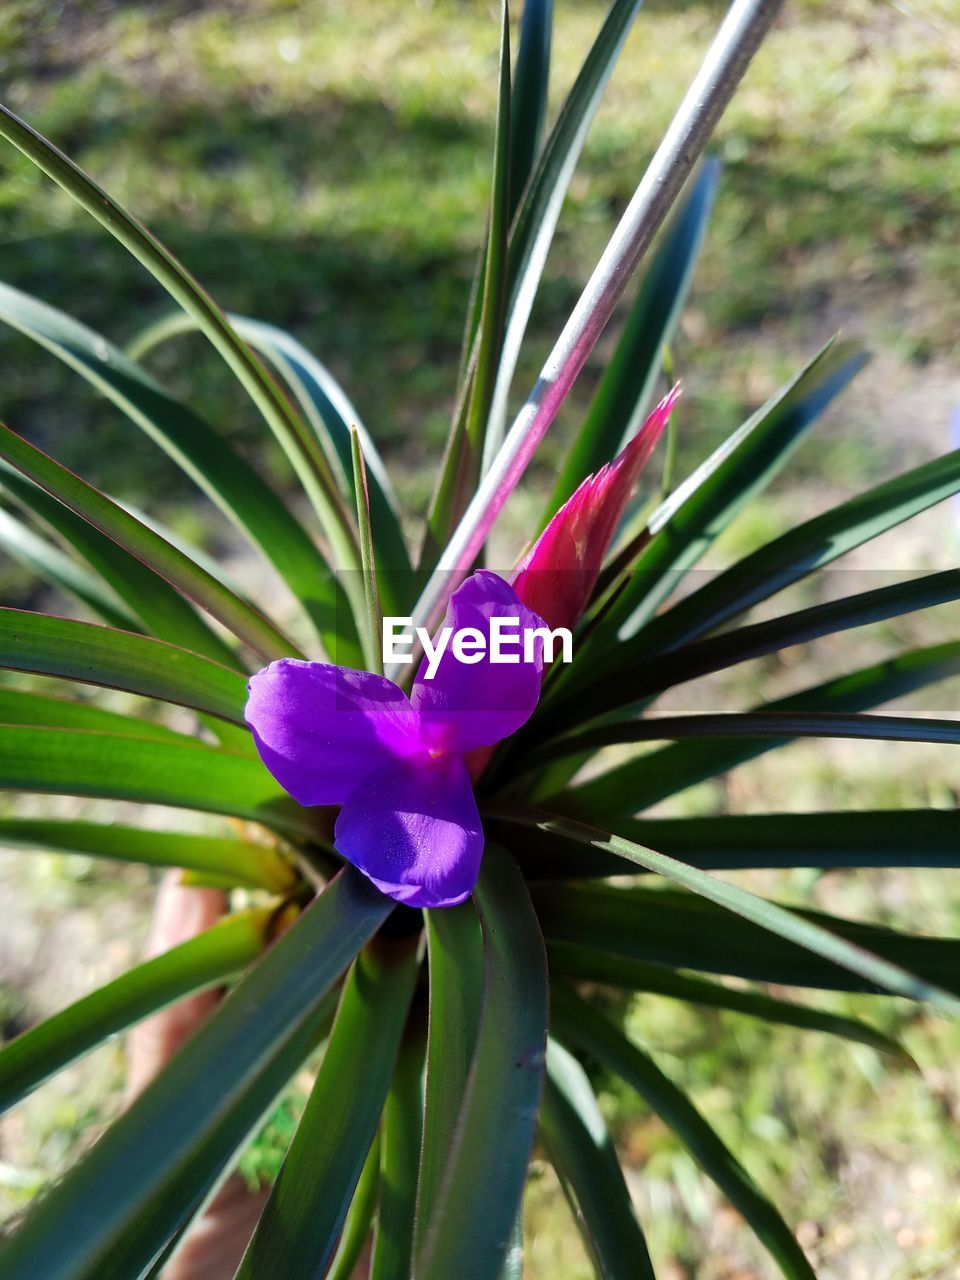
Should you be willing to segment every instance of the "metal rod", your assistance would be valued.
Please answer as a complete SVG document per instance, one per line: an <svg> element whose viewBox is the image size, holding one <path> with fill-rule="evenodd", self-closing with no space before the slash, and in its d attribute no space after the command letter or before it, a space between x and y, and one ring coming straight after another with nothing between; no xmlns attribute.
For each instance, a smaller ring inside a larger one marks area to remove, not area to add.
<svg viewBox="0 0 960 1280"><path fill-rule="evenodd" d="M422 593L414 612L414 625L429 626L473 562L507 498L522 475L606 325L632 273L675 200L756 51L781 9L783 0L734 0L701 66L619 224L554 347L532 391L513 424L495 460L477 490Z"/></svg>

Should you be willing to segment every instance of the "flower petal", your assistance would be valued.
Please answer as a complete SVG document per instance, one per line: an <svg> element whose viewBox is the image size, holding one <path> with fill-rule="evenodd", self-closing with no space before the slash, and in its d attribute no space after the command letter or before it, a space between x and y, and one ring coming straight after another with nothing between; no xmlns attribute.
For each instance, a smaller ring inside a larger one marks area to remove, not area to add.
<svg viewBox="0 0 960 1280"><path fill-rule="evenodd" d="M476 882L483 846L483 832L470 781L463 761L456 757L436 758L420 756L391 763L367 778L345 801L335 827L335 847L385 894L411 907L452 907L469 896Z"/></svg>
<svg viewBox="0 0 960 1280"><path fill-rule="evenodd" d="M553 626L573 627L585 609L600 572L604 558L638 478L665 427L680 391L678 385L658 404L629 443L615 459L584 480L567 502L557 511L519 565L512 586L525 604L539 613Z"/></svg>
<svg viewBox="0 0 960 1280"><path fill-rule="evenodd" d="M341 803L360 782L391 760L420 750L419 718L403 692L385 677L334 665L281 658L251 677L245 715L263 762L283 788L305 806Z"/></svg>
<svg viewBox="0 0 960 1280"><path fill-rule="evenodd" d="M480 661L461 662L449 643L431 679L427 677L428 661L421 663L410 698L421 717L425 739L438 750L459 753L498 742L514 733L529 718L538 703L543 665L543 641L537 641L531 662L524 661L523 633L544 627L543 619L523 605L512 588L504 579L489 571L477 571L452 594L441 629L450 628L454 636L465 628L475 628L486 638L486 653L470 655ZM508 643L502 650L511 662L491 662L490 649L491 618L517 618L518 626L503 633Z"/></svg>

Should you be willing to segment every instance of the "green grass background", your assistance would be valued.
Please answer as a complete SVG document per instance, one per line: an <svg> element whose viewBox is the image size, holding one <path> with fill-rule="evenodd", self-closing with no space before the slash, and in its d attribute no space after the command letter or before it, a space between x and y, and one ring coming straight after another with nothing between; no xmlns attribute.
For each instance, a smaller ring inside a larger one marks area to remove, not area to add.
<svg viewBox="0 0 960 1280"><path fill-rule="evenodd" d="M222 4L7 0L0 12L0 76L5 100L74 157L169 244L226 307L289 327L335 370L378 440L412 510L426 502L450 411L464 310L485 213L497 56L496 5L475 0L232 0ZM865 342L875 360L819 426L769 500L739 522L718 554L724 558L888 474L947 449L950 412L960 399L957 347L960 270L960 17L956 1L792 0L719 129L715 149L725 163L719 200L673 356L687 391L680 410L682 474L838 329ZM629 1009L630 1024L780 1201L827 1277L848 1280L929 1280L958 1274L958 1030L877 999L868 1011L905 1038L925 1068L923 1080L892 1072L869 1051L647 997ZM648 0L621 59L567 202L515 390L522 397L635 185L724 8L711 0ZM0 1006L8 1033L135 959L150 901L150 879L76 859L0 854ZM161 517L243 571L230 533L150 444L68 372L20 338L0 333L0 416L98 484ZM34 292L122 342L168 308L155 284L23 159L0 150L0 278ZM956 771L941 748L808 744L787 748L681 798L687 812L956 803ZM665 1129L609 1081L603 1092L665 1280L769 1277L773 1269ZM73 1070L0 1126L0 1197L11 1212L81 1147L115 1106L122 1054L111 1046ZM960 910L953 872L812 877L801 872L753 880L764 892L924 930L957 932ZM906 642L956 635L956 611L909 621L753 665L720 692L743 703L782 684L797 686ZM152 366L287 489L290 477L219 365L195 339L170 345ZM579 1280L590 1273L550 1171L538 1162L529 1197L529 1277ZM945 507L852 561L859 575L952 564L959 545L953 511ZM604 338L509 514L504 553L515 551L611 347ZM569 85L605 8L593 0L557 0L552 105ZM24 572L0 559L4 603L51 604ZM941 713L957 688L930 695Z"/></svg>

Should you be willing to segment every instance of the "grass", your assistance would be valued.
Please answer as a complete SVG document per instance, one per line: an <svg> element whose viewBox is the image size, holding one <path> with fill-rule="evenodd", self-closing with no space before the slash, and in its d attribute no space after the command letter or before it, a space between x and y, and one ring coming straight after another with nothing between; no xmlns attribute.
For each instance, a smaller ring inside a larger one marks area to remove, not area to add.
<svg viewBox="0 0 960 1280"><path fill-rule="evenodd" d="M496 57L495 6L483 0L333 0L309 6L278 0L202 4L8 0L0 13L0 63L8 103L64 148L167 241L226 307L287 326L334 368L378 439L412 506L425 502L451 406L462 319L485 215ZM960 291L960 43L949 0L894 6L881 0L793 0L722 124L715 145L725 164L720 197L673 356L688 389L681 410L681 474L840 327L866 342L876 359L799 452L775 495L738 523L718 555L732 555L834 499L944 448L957 387L955 301ZM934 1280L955 1268L960 1232L952 1188L959 1184L957 1030L879 999L868 1005L881 1026L904 1035L926 1071L924 1081L886 1068L870 1051L645 997L625 1011L631 1027L785 1206L828 1280ZM630 193L713 29L722 5L707 0L648 0L618 68L567 202L516 390L525 391ZM0 952L0 1007L8 1033L134 959L150 898L148 880L69 859L9 854L0 863L4 918L17 922ZM0 333L1 416L93 480L229 557L234 545L161 455L65 370L18 338ZM154 283L16 154L0 153L0 275L124 342L167 307ZM610 1080L600 1083L665 1280L744 1280L773 1273L674 1140ZM956 792L935 749L799 744L681 797L688 811L956 803ZM74 1155L117 1102L122 1056L110 1047L44 1090L0 1128L0 1204L10 1213ZM795 875L752 882L766 893L956 934L960 911L946 874ZM287 487L290 477L214 359L194 339L169 346L151 366ZM549 1169L539 1164L528 1195L529 1277L576 1280L591 1274ZM857 563L861 572L944 564L957 540L948 509L885 541ZM861 656L861 648L821 646L788 663L759 663L722 692L747 702L767 680L799 686ZM569 84L605 6L588 0L557 5L554 102ZM605 338L532 474L544 488L610 348ZM41 956L42 930L67 916L71 990ZM6 603L37 602L35 584L18 568L0 562L0 593ZM282 1111L246 1171L268 1172L290 1126ZM887 646L914 634L911 623L873 633L865 644ZM955 632L955 615L937 614L933 639ZM518 503L510 529L522 541L525 511Z"/></svg>
<svg viewBox="0 0 960 1280"><path fill-rule="evenodd" d="M488 4L327 4L318 12L274 0L195 8L181 4L101 6L64 5L62 21L43 30L42 7L15 0L0 19L0 57L8 61L9 103L45 131L163 236L227 307L288 325L340 374L366 420L404 468L410 500L423 501L428 484L421 463L435 456L449 413L462 316L485 212L496 53L495 25ZM954 109L959 77L933 17L900 17L887 4L858 0L853 4L796 3L757 60L718 134L717 149L727 163L722 191L676 359L689 388L685 423L688 461L729 428L838 326L870 331L871 346L916 366L948 355L957 337L950 308L960 286L957 228L960 163ZM642 11L611 86L568 201L518 391L523 392L631 191L714 27L718 5L687 3ZM11 154L0 179L0 275L124 339L166 306L152 282L39 175ZM12 342L2 367L15 370L3 410L136 497L142 471L116 420L45 361L26 361L24 343ZM196 361L197 343L172 349L160 366L166 377L242 437L252 424L211 361ZM599 21L602 4L558 5L553 83L558 101ZM846 445L834 444L840 480L853 483L891 461L873 443L849 453L868 416L850 401L834 422L852 426ZM149 492L177 492L172 470L158 463ZM583 405L582 396L555 433L553 458ZM601 365L602 351L584 379L584 396ZM810 449L806 469L825 460Z"/></svg>

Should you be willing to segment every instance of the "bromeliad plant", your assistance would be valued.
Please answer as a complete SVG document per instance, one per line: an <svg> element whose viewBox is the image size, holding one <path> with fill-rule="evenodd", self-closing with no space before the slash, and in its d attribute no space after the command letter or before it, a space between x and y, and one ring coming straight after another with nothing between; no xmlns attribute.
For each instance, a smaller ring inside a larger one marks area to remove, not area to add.
<svg viewBox="0 0 960 1280"><path fill-rule="evenodd" d="M960 641L907 653L741 714L656 717L647 711L664 691L755 657L960 597L960 573L937 574L749 624L743 615L802 577L960 490L960 451L931 461L790 530L674 602L678 582L784 464L799 440L862 364L851 347L831 344L653 509L636 510L633 488L673 409L674 392L645 418L713 198L717 166L705 162L656 248L618 345L562 468L539 535L514 570L480 569L489 532L690 171L778 6L768 0L737 0L530 397L508 432L506 408L521 344L565 192L598 101L639 5L615 0L546 141L541 141L552 21L549 0L527 0L513 67L504 10L492 194L453 423L419 555L408 542L377 450L329 372L291 336L259 321L225 316L157 240L31 127L3 112L0 130L131 250L181 307L122 352L69 317L11 288L0 289L0 316L84 376L177 461L286 581L299 612L282 626L229 586L217 570L2 427L3 543L100 621L0 610L0 660L6 669L126 691L154 701L135 716L8 686L0 690L0 783L7 788L168 806L217 816L194 831L17 816L0 819L3 842L181 868L190 882L247 890L246 904L209 931L144 964L24 1034L0 1052L0 1099L5 1108L104 1039L200 989L229 985L227 996L161 1075L36 1205L0 1251L2 1280L123 1280L160 1274L239 1152L305 1060L318 1061L314 1088L238 1273L241 1278L349 1276L373 1225L372 1277L485 1280L521 1274L521 1194L535 1142L555 1166L600 1275L626 1280L655 1273L584 1063L620 1075L672 1128L793 1280L813 1273L785 1220L683 1093L596 1000L597 990L648 991L903 1052L869 1024L769 994L763 984L896 994L956 1013L958 943L779 906L710 874L726 868L956 865L958 823L953 811L650 818L636 815L693 785L802 735L956 742L955 722L864 714L891 699L960 672ZM168 395L139 363L152 347L194 328L217 348L281 445L310 505L312 529L198 416ZM442 657L433 676L381 669L381 614L489 631L491 616L576 630L573 664L545 666L542 643L513 666ZM582 766L606 746L670 741L640 758L598 757L584 782ZM167 705L196 713L194 734L167 725ZM700 973L753 980L749 990Z"/></svg>

